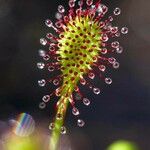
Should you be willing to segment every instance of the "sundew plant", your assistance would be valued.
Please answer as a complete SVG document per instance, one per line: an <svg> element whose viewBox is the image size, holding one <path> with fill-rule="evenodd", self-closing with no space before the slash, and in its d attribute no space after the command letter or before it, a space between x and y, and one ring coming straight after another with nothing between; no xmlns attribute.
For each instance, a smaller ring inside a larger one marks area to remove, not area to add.
<svg viewBox="0 0 150 150"><path fill-rule="evenodd" d="M47 33L45 38L41 38L40 41L41 45L46 46L45 50L41 49L39 50L39 54L43 59L43 61L36 64L39 69L47 69L51 74L55 71L59 72L58 75L53 77L49 79L42 79L38 81L39 86L43 87L47 84L54 84L56 87L56 89L47 95L42 96L42 102L38 105L41 109L45 108L46 104L53 99L53 95L59 97L59 98L56 104L56 115L54 121L50 123L49 127L52 131L50 142L50 150L56 150L59 142L60 134L66 134L66 128L64 125L64 120L66 116L66 112L69 104L72 108L72 114L77 117L77 126L82 127L86 124L80 117L80 112L76 105L76 101L80 101L86 106L90 105L90 100L81 92L80 87L81 85L86 86L95 94L99 95L102 91L91 82L96 77L104 81L105 83L110 85L112 82L111 78L104 74L107 67L111 67L115 69L119 69L119 64L117 60L113 57L114 53L122 53L123 49L120 44L116 39L121 36L121 34L128 34L128 28L123 26L123 27L114 26L112 23L116 16L120 15L122 9L118 8L115 8L111 16L106 16L107 10L108 12L108 7L101 3L101 0L94 2L91 0L68 0L69 7L67 10L61 5L58 6L58 11L55 15L56 17L56 21L54 24L50 19L46 19L45 23L47 27L51 28L55 31L53 33Z"/></svg>

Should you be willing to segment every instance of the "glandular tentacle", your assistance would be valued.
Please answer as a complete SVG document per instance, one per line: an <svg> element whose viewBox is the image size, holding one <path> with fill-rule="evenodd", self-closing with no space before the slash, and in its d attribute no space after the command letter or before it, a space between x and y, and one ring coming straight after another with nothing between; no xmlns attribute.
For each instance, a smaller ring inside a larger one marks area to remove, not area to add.
<svg viewBox="0 0 150 150"><path fill-rule="evenodd" d="M42 70L47 69L51 73L55 71L59 71L59 75L55 76L50 79L40 79L38 83L40 87L43 87L49 83L53 83L57 88L49 96L48 94L43 97L41 102L39 106L42 109L46 107L46 103L50 101L52 96L55 95L60 98L59 99L56 105L56 122L58 123L57 119L64 119L66 112L67 107L70 102L72 108L72 112L75 116L79 116L80 112L76 106L76 101L81 100L85 106L91 105L91 101L83 95L79 88L80 85L85 86L92 90L94 94L101 94L101 89L95 86L92 82L97 77L102 80L109 85L112 83L112 79L104 75L104 74L109 67L116 69L119 68L119 64L114 55L122 53L123 49L119 42L115 39L129 32L127 27L122 27L121 29L117 26L112 25L113 20L114 22L115 17L121 14L121 9L117 7L114 9L113 14L108 16L104 20L104 16L107 14L108 8L106 5L102 4L100 0L94 3L94 0L81 0L77 2L74 0L68 0L69 8L68 12L64 6L60 5L58 7L58 11L55 16L56 16L56 21L54 24L50 19L46 19L45 23L47 27L52 28L55 33L47 33L45 38L41 38L40 42L42 46L47 46L49 47L48 51L41 49L38 52L43 59L42 61L37 63L37 67ZM78 118L77 121L78 126L82 127L85 123L82 119ZM62 134L66 134L66 128L63 126L58 129ZM50 129L54 130L54 123L50 124ZM74 96L73 92L77 93ZM63 125L63 122L60 123Z"/></svg>

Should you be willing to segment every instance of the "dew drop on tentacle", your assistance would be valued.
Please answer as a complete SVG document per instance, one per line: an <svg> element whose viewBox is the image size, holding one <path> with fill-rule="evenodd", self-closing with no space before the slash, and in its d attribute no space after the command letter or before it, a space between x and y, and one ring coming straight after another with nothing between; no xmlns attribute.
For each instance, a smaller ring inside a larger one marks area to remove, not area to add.
<svg viewBox="0 0 150 150"><path fill-rule="evenodd" d="M102 16L106 14L108 10L108 7L103 4L99 4L97 11L99 14L99 15L103 15Z"/></svg>
<svg viewBox="0 0 150 150"><path fill-rule="evenodd" d="M79 6L82 6L83 4L83 0L79 0L78 3Z"/></svg>
<svg viewBox="0 0 150 150"><path fill-rule="evenodd" d="M72 114L76 116L80 114L78 109L75 107L73 107L72 110Z"/></svg>
<svg viewBox="0 0 150 150"><path fill-rule="evenodd" d="M80 81L81 85L85 85L86 84L86 80L83 78L81 78Z"/></svg>
<svg viewBox="0 0 150 150"><path fill-rule="evenodd" d="M97 7L97 12L100 13L104 12L103 11L102 8L102 4L99 4L98 9ZM95 7L95 6L94 5L94 7Z"/></svg>
<svg viewBox="0 0 150 150"><path fill-rule="evenodd" d="M112 79L110 78L105 78L105 83L110 85L112 83Z"/></svg>
<svg viewBox="0 0 150 150"><path fill-rule="evenodd" d="M40 79L42 80L38 80L38 84L40 87L44 87L46 83L45 79Z"/></svg>
<svg viewBox="0 0 150 150"><path fill-rule="evenodd" d="M64 13L65 11L65 10L64 6L60 5L58 7L58 12L60 13Z"/></svg>
<svg viewBox="0 0 150 150"><path fill-rule="evenodd" d="M86 0L86 4L89 6L91 6L93 4L93 0Z"/></svg>
<svg viewBox="0 0 150 150"><path fill-rule="evenodd" d="M94 9L95 7L95 5L91 5L91 9Z"/></svg>
<svg viewBox="0 0 150 150"><path fill-rule="evenodd" d="M51 45L49 48L49 51L54 53L55 55L54 51L55 53L55 49L56 50L54 46Z"/></svg>
<svg viewBox="0 0 150 150"><path fill-rule="evenodd" d="M94 79L95 78L95 74L93 72L89 72L88 75L88 76L90 79Z"/></svg>
<svg viewBox="0 0 150 150"><path fill-rule="evenodd" d="M99 24L100 28L103 28L105 26L105 22L102 21L101 20Z"/></svg>
<svg viewBox="0 0 150 150"><path fill-rule="evenodd" d="M103 34L102 36L102 40L103 42L107 42L109 38L108 38L107 34Z"/></svg>
<svg viewBox="0 0 150 150"><path fill-rule="evenodd" d="M39 108L42 109L43 109L47 106L46 105L44 102L40 102L39 104Z"/></svg>
<svg viewBox="0 0 150 150"><path fill-rule="evenodd" d="M119 54L123 52L123 47L119 46L116 50L116 54L117 53Z"/></svg>
<svg viewBox="0 0 150 150"><path fill-rule="evenodd" d="M113 13L115 14L113 15L120 15L121 13L121 9L117 7L117 9L116 7Z"/></svg>
<svg viewBox="0 0 150 150"><path fill-rule="evenodd" d="M119 46L119 42L117 41L115 41L111 43L112 48L118 48Z"/></svg>
<svg viewBox="0 0 150 150"><path fill-rule="evenodd" d="M52 33L47 33L46 35L47 39L53 39L53 37L54 37Z"/></svg>
<svg viewBox="0 0 150 150"><path fill-rule="evenodd" d="M96 95L100 94L100 89L98 88L93 88L93 90L94 94L98 94Z"/></svg>
<svg viewBox="0 0 150 150"><path fill-rule="evenodd" d="M109 16L108 19L111 23L113 21L113 17L111 16Z"/></svg>
<svg viewBox="0 0 150 150"><path fill-rule="evenodd" d="M83 104L87 106L91 105L90 104L90 100L87 98L83 98Z"/></svg>
<svg viewBox="0 0 150 150"><path fill-rule="evenodd" d="M115 35L116 37L120 37L120 32L117 32Z"/></svg>
<svg viewBox="0 0 150 150"><path fill-rule="evenodd" d="M55 22L55 26L58 28L61 28L62 27L62 23L59 19L57 20L59 21Z"/></svg>
<svg viewBox="0 0 150 150"><path fill-rule="evenodd" d="M108 58L108 62L111 64L115 63L116 61L116 59L112 57L110 58Z"/></svg>
<svg viewBox="0 0 150 150"><path fill-rule="evenodd" d="M53 26L53 22L49 19L46 19L45 22L46 26L51 27Z"/></svg>
<svg viewBox="0 0 150 150"><path fill-rule="evenodd" d="M67 132L66 128L67 127L63 126L61 128L61 134L66 134Z"/></svg>
<svg viewBox="0 0 150 150"><path fill-rule="evenodd" d="M48 67L48 71L51 72L53 72L55 69L55 67L51 65Z"/></svg>
<svg viewBox="0 0 150 150"><path fill-rule="evenodd" d="M93 87L93 85L92 84L88 84L88 86L91 90Z"/></svg>
<svg viewBox="0 0 150 150"><path fill-rule="evenodd" d="M61 13L57 12L56 11L55 18L58 20L62 19L63 15ZM56 26L59 24L55 23L56 27L59 28L59 26Z"/></svg>
<svg viewBox="0 0 150 150"><path fill-rule="evenodd" d="M79 127L83 127L85 124L85 122L81 119L79 119L77 120L77 124Z"/></svg>
<svg viewBox="0 0 150 150"><path fill-rule="evenodd" d="M118 27L112 27L111 29L111 33L115 34L116 33L118 32Z"/></svg>
<svg viewBox="0 0 150 150"><path fill-rule="evenodd" d="M42 99L45 103L49 102L50 98L50 96L48 95L44 95L42 98Z"/></svg>
<svg viewBox="0 0 150 150"><path fill-rule="evenodd" d="M102 48L101 51L102 54L107 54L107 48Z"/></svg>
<svg viewBox="0 0 150 150"><path fill-rule="evenodd" d="M118 62L114 62L116 63L113 63L113 67L114 69L118 69L120 65Z"/></svg>
<svg viewBox="0 0 150 150"><path fill-rule="evenodd" d="M63 119L63 115L60 113L59 112L56 116L56 119L59 120Z"/></svg>
<svg viewBox="0 0 150 150"><path fill-rule="evenodd" d="M112 27L112 24L110 22L106 22L104 28L106 30L108 31L106 32L110 32Z"/></svg>
<svg viewBox="0 0 150 150"><path fill-rule="evenodd" d="M39 56L43 57L47 54L46 53L44 50L40 49L38 51Z"/></svg>
<svg viewBox="0 0 150 150"><path fill-rule="evenodd" d="M49 125L49 129L52 130L56 129L55 128L55 124L54 123L50 123Z"/></svg>
<svg viewBox="0 0 150 150"><path fill-rule="evenodd" d="M55 91L55 95L58 97L61 95L60 88L57 88ZM58 100L58 102L59 102L59 101Z"/></svg>
<svg viewBox="0 0 150 150"><path fill-rule="evenodd" d="M38 62L37 64L37 68L40 69L44 69L45 65L43 62Z"/></svg>
<svg viewBox="0 0 150 150"><path fill-rule="evenodd" d="M53 83L55 86L59 85L59 79L55 79L54 78Z"/></svg>
<svg viewBox="0 0 150 150"><path fill-rule="evenodd" d="M81 9L76 9L76 15L80 16L81 12Z"/></svg>
<svg viewBox="0 0 150 150"><path fill-rule="evenodd" d="M104 72L106 70L106 66L102 65L99 65L98 67L100 71Z"/></svg>
<svg viewBox="0 0 150 150"><path fill-rule="evenodd" d="M47 61L51 58L50 57L49 55L45 55L44 57L43 55L43 60Z"/></svg>
<svg viewBox="0 0 150 150"><path fill-rule="evenodd" d="M45 38L41 38L40 40L40 44L44 46L47 44L47 40Z"/></svg>
<svg viewBox="0 0 150 150"><path fill-rule="evenodd" d="M75 5L75 1L73 0L69 0L69 4L70 8L73 8Z"/></svg>
<svg viewBox="0 0 150 150"><path fill-rule="evenodd" d="M123 27L121 30L122 35L123 34L127 34L128 32L128 28L127 27Z"/></svg>

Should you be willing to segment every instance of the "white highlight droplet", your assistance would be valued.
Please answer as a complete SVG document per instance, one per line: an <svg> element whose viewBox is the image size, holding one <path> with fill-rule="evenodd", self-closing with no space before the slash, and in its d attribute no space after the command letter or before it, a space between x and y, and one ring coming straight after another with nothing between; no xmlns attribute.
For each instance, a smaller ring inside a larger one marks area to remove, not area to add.
<svg viewBox="0 0 150 150"><path fill-rule="evenodd" d="M83 5L83 1L81 0L79 2L78 0L78 5L81 6Z"/></svg>
<svg viewBox="0 0 150 150"><path fill-rule="evenodd" d="M105 83L110 85L112 83L112 79L110 78L105 78Z"/></svg>
<svg viewBox="0 0 150 150"><path fill-rule="evenodd" d="M94 94L98 94L96 95L100 94L100 89L98 88L93 88L93 90Z"/></svg>
<svg viewBox="0 0 150 150"><path fill-rule="evenodd" d="M116 59L112 57L111 57L109 58L108 59L109 63L112 64L116 62Z"/></svg>
<svg viewBox="0 0 150 150"><path fill-rule="evenodd" d="M80 81L81 84L84 85L86 84L86 80L83 78L81 78Z"/></svg>
<svg viewBox="0 0 150 150"><path fill-rule="evenodd" d="M107 68L103 65L99 65L98 67L100 71L104 72L106 69Z"/></svg>
<svg viewBox="0 0 150 150"><path fill-rule="evenodd" d="M61 19L63 15L61 13L57 12L56 13L55 15L56 19L60 20ZM57 25L56 24L56 26L57 26Z"/></svg>
<svg viewBox="0 0 150 150"><path fill-rule="evenodd" d="M86 0L86 4L89 6L91 6L93 4L93 0Z"/></svg>
<svg viewBox="0 0 150 150"><path fill-rule="evenodd" d="M118 62L116 62L113 64L113 68L118 69L120 65Z"/></svg>
<svg viewBox="0 0 150 150"><path fill-rule="evenodd" d="M46 106L47 105L43 102L42 101L39 105L40 110L41 109L44 109Z"/></svg>
<svg viewBox="0 0 150 150"><path fill-rule="evenodd" d="M43 62L38 62L37 65L38 69L44 69L45 65Z"/></svg>
<svg viewBox="0 0 150 150"><path fill-rule="evenodd" d="M73 8L75 5L75 1L73 0L69 0L69 4L68 2L70 8Z"/></svg>
<svg viewBox="0 0 150 150"><path fill-rule="evenodd" d="M43 58L43 60L47 61L51 58L50 57L49 55L45 55Z"/></svg>
<svg viewBox="0 0 150 150"><path fill-rule="evenodd" d="M38 51L39 56L43 57L47 54L46 53L44 50L40 49Z"/></svg>
<svg viewBox="0 0 150 150"><path fill-rule="evenodd" d="M94 79L95 78L95 74L91 72L89 74L88 72L88 76L90 79Z"/></svg>
<svg viewBox="0 0 150 150"><path fill-rule="evenodd" d="M49 66L48 69L50 72L53 72L55 68L54 66Z"/></svg>
<svg viewBox="0 0 150 150"><path fill-rule="evenodd" d="M54 79L53 82L53 83L56 87L59 83L59 80L58 79Z"/></svg>
<svg viewBox="0 0 150 150"><path fill-rule="evenodd" d="M83 127L85 124L85 122L81 119L79 119L77 120L77 124L79 127Z"/></svg>
<svg viewBox="0 0 150 150"><path fill-rule="evenodd" d="M121 13L121 9L119 8L115 8L114 13L114 15L120 15Z"/></svg>
<svg viewBox="0 0 150 150"><path fill-rule="evenodd" d="M127 34L128 32L128 28L127 27L123 27L121 30L122 35L123 34Z"/></svg>
<svg viewBox="0 0 150 150"><path fill-rule="evenodd" d="M38 81L38 85L42 87L44 87L46 83L47 82L43 79L39 80Z"/></svg>
<svg viewBox="0 0 150 150"><path fill-rule="evenodd" d="M100 14L98 15L103 14L104 14L108 11L108 7L103 4L100 4L98 7L97 12Z"/></svg>
<svg viewBox="0 0 150 150"><path fill-rule="evenodd" d="M49 128L50 130L54 130L55 126L54 123L50 123Z"/></svg>
<svg viewBox="0 0 150 150"><path fill-rule="evenodd" d="M59 4L58 9L59 13L64 13L65 11L64 6L60 5Z"/></svg>
<svg viewBox="0 0 150 150"><path fill-rule="evenodd" d="M121 47L119 47L116 49L116 53L121 54L123 51L123 47L119 46Z"/></svg>
<svg viewBox="0 0 150 150"><path fill-rule="evenodd" d="M42 99L46 104L50 99L50 96L48 95L44 95Z"/></svg>
<svg viewBox="0 0 150 150"><path fill-rule="evenodd" d="M118 27L112 27L111 29L111 33L115 34L116 33L118 32Z"/></svg>
<svg viewBox="0 0 150 150"><path fill-rule="evenodd" d="M40 44L45 46L47 44L47 40L45 38L41 38L40 40Z"/></svg>
<svg viewBox="0 0 150 150"><path fill-rule="evenodd" d="M84 105L89 106L90 104L90 100L86 98L83 98L83 101Z"/></svg>
<svg viewBox="0 0 150 150"><path fill-rule="evenodd" d="M111 43L112 48L118 48L120 43L117 41L115 41Z"/></svg>
<svg viewBox="0 0 150 150"><path fill-rule="evenodd" d="M109 38L108 38L107 34L103 34L102 36L102 40L103 42L107 42Z"/></svg>
<svg viewBox="0 0 150 150"><path fill-rule="evenodd" d="M51 27L53 26L53 24L51 20L49 19L48 18L45 22L46 26Z"/></svg>
<svg viewBox="0 0 150 150"><path fill-rule="evenodd" d="M75 107L73 107L72 112L72 114L76 116L79 115L79 110Z"/></svg>
<svg viewBox="0 0 150 150"><path fill-rule="evenodd" d="M62 126L61 129L61 134L66 134L67 131L65 126Z"/></svg>
<svg viewBox="0 0 150 150"><path fill-rule="evenodd" d="M102 54L107 54L107 48L102 48L101 51Z"/></svg>

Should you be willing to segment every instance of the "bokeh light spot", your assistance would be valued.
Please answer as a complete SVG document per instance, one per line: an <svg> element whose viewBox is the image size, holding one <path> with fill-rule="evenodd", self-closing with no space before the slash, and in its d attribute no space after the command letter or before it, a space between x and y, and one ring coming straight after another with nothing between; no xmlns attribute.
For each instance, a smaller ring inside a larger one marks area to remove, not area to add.
<svg viewBox="0 0 150 150"><path fill-rule="evenodd" d="M124 140L121 140L117 141L111 144L107 149L108 150L139 150L137 145L132 142L131 142Z"/></svg>
<svg viewBox="0 0 150 150"><path fill-rule="evenodd" d="M12 136L14 137L12 137L6 142L5 146L6 150L38 150L40 149L38 143L35 142L37 141L31 138L25 137L20 137L22 138L18 137Z"/></svg>
<svg viewBox="0 0 150 150"><path fill-rule="evenodd" d="M11 122L13 125L13 132L17 135L23 137L24 137L28 136L32 134L35 128L35 122L32 116L26 113L21 113L17 118L17 120L11 120Z"/></svg>

